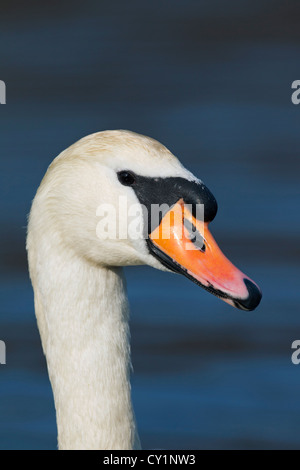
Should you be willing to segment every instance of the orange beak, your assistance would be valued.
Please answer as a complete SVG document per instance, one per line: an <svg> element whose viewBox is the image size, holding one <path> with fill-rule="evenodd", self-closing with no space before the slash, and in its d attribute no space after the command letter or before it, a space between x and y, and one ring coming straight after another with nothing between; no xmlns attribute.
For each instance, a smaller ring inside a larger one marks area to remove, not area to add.
<svg viewBox="0 0 300 470"><path fill-rule="evenodd" d="M159 226L150 233L148 243L153 254L170 270L183 274L194 282L231 305L244 310L254 310L260 302L262 294L258 286L238 269L225 257L208 229L208 223L195 218L181 198L164 216Z"/></svg>

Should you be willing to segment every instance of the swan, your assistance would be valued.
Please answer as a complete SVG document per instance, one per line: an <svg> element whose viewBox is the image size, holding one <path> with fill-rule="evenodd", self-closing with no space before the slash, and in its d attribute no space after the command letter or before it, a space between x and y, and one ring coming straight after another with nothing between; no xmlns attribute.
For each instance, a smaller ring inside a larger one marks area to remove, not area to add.
<svg viewBox="0 0 300 470"><path fill-rule="evenodd" d="M216 216L217 206L215 198L206 186L180 163L168 149L156 140L128 131L115 130L98 132L83 138L61 153L50 165L33 200L28 222L27 245L29 271L34 293L35 312L55 401L59 450L99 449L122 450L137 449L141 447L131 400L130 377L130 356L129 311L122 266L146 264L158 269L180 273L231 305L244 310L254 310L260 302L261 292L258 286L225 258L209 231L208 224ZM104 206L110 208L117 216L118 234L110 237L99 225L105 219L99 215ZM168 219L171 207L174 212L168 223L170 237L162 237L161 230L163 221ZM150 209L158 204L167 206L155 221ZM197 205L204 208L203 220L194 212ZM129 210L119 210L121 201L126 201ZM130 207L139 209L131 221Z"/></svg>

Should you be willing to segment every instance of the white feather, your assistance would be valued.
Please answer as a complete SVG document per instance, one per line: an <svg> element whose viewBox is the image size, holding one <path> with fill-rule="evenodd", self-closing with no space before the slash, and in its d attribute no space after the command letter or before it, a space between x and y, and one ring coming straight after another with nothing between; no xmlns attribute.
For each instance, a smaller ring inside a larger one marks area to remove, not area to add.
<svg viewBox="0 0 300 470"><path fill-rule="evenodd" d="M57 417L59 449L131 449L140 447L131 401L130 382L130 350L127 300L121 265L147 264L160 269L164 269L162 265L150 255L143 239L101 240L96 236L97 218L97 207L101 204L110 203L117 209L120 196L127 196L129 203L139 203L132 189L121 185L117 179L116 170L131 170L141 175L157 177L180 176L190 180L196 180L166 148L155 140L126 131L105 131L84 138L60 154L50 166L38 190L33 202L29 220L27 244L30 274L34 290L36 315L54 395ZM125 223L126 213L119 215L119 224Z"/></svg>

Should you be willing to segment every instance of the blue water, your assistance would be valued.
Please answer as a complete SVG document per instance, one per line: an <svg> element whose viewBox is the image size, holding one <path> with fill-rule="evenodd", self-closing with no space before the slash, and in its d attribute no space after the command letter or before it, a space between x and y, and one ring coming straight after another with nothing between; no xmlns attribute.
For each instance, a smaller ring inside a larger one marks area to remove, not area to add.
<svg viewBox="0 0 300 470"><path fill-rule="evenodd" d="M133 373L133 397L143 448L230 448L300 448L300 368L291 363L291 343L300 337L299 245L300 225L299 214L300 192L299 188L300 108L291 104L291 82L299 78L300 35L295 19L300 10L296 3L261 1L223 1L150 2L98 2L89 0L84 4L43 2L43 6L21 6L17 12L6 1L0 19L0 77L7 85L7 105L0 107L0 200L1 222L0 266L0 339L7 343L7 366L0 366L0 449L56 449L56 430L53 400L34 316L32 289L28 278L24 246L26 219L34 193L49 163L63 149L84 135L103 129L126 128L152 136L166 144L182 162L207 184L218 200L219 212L211 230L228 257L261 286L264 296L260 307L251 314L235 310L182 277L143 267L126 269L131 310Z"/></svg>

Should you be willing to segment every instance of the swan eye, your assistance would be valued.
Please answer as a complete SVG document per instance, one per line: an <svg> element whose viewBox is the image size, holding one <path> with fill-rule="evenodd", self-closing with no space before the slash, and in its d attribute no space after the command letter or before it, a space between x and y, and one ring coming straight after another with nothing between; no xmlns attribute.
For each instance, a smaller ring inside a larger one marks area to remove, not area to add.
<svg viewBox="0 0 300 470"><path fill-rule="evenodd" d="M135 182L135 175L128 171L121 171L117 173L118 178L121 184L125 185L126 186L132 186Z"/></svg>

